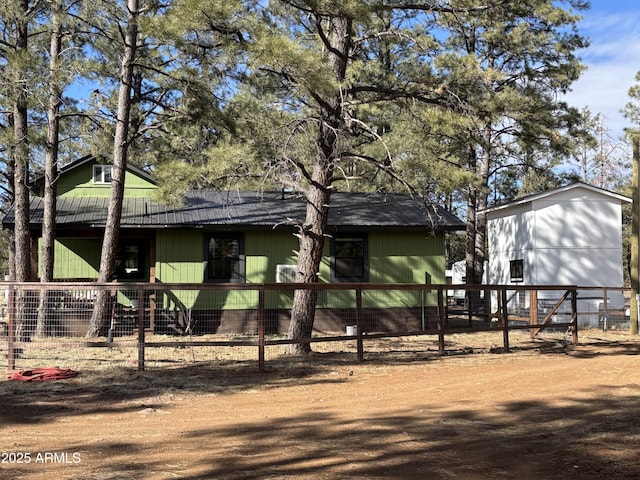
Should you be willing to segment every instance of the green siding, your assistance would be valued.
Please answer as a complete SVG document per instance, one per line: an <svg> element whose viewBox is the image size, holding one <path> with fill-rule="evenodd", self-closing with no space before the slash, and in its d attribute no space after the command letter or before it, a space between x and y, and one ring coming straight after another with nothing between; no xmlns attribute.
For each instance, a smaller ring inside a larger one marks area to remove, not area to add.
<svg viewBox="0 0 640 480"><path fill-rule="evenodd" d="M247 282L253 283L276 282L276 265L285 264L291 265L296 263L296 256L294 251L298 246L297 240L292 233L280 232L250 232L245 235L245 242ZM270 309L277 308L291 308L292 300L292 292L265 292L265 307ZM257 305L257 297L255 300Z"/></svg>
<svg viewBox="0 0 640 480"><path fill-rule="evenodd" d="M373 232L368 234L369 283L425 283L425 272L429 273L433 284L445 284L444 234L430 236L423 233L401 232ZM371 291L363 293L363 307L416 307L425 304L437 304L437 296L435 291L424 295L421 291L392 292ZM351 307L355 304L355 291L339 292L328 291L320 295L318 306L330 308ZM326 280L330 277L330 267L329 252L325 248L325 257L322 262L321 277Z"/></svg>
<svg viewBox="0 0 640 480"><path fill-rule="evenodd" d="M295 264L297 258L294 252L298 247L298 243L296 238L292 233L280 232L247 232L245 236L246 268L246 274L247 282L251 283L276 282L276 265L281 264Z"/></svg>
<svg viewBox="0 0 640 480"><path fill-rule="evenodd" d="M388 232L368 234L369 280L373 283L425 283L425 271L431 276L431 283L445 283L444 235L429 236L423 233ZM204 279L204 232L199 230L169 230L157 232L157 258L156 273L159 281L165 283L201 283ZM247 232L244 238L246 259L245 270L247 283L275 282L277 264L296 264L297 239L290 233L270 232ZM255 308L257 304L257 291L235 291L227 292L220 290L199 292L185 291L174 292L176 298L188 308L201 309L234 309ZM436 292L395 292L387 293L371 291L363 295L363 307L412 307L437 303ZM353 307L356 294L352 291L327 291L319 294L318 308L340 308ZM292 293L268 292L265 300L267 308L291 308ZM330 278L330 239L325 244L324 256L320 269L320 281L328 282Z"/></svg>
<svg viewBox="0 0 640 480"><path fill-rule="evenodd" d="M204 276L205 247L204 243L205 233L200 230L170 230L158 232L156 246L157 258L156 273L158 281L165 283L203 283ZM276 265L282 263L290 264L295 262L293 251L296 245L295 237L289 233L270 232L266 233L248 232L244 237L246 258L245 271L247 283L275 282ZM253 308L257 306L258 298L256 291L236 291L226 292L221 290L200 292L188 291L174 292L176 298L188 308L207 309L236 309ZM279 302L270 296L267 300L269 308L275 308Z"/></svg>
<svg viewBox="0 0 640 480"><path fill-rule="evenodd" d="M102 242L98 239L76 238L58 238L55 242L55 252L54 279L58 280L71 279L96 279L98 275ZM42 264L39 258L39 265Z"/></svg>
<svg viewBox="0 0 640 480"><path fill-rule="evenodd" d="M203 259L204 251L202 231L194 230L162 230L157 232L156 239L156 274L157 280L163 283L202 283L204 278L203 270L204 266ZM174 291L175 298L166 298L164 307L172 307L174 303L179 302L190 308L194 308L199 302L199 291Z"/></svg>
<svg viewBox="0 0 640 480"><path fill-rule="evenodd" d="M156 275L158 280L164 283L203 283L203 257L204 253L203 234L201 230L159 230L156 236Z"/></svg>
<svg viewBox="0 0 640 480"><path fill-rule="evenodd" d="M369 268L369 280L373 283L425 283L425 271L431 275L431 284L445 284L444 235L429 236L419 233L369 233L368 238ZM159 230L156 236L156 276L158 281L164 283L202 283L204 279L204 262L205 258L204 235L203 230ZM245 236L246 278L247 283L275 282L276 264L296 264L297 239L290 233L272 232L247 232ZM95 279L98 274L101 244L100 239L74 238L59 238L56 242L56 261L54 273L56 279ZM169 308L178 302L192 309L236 309L255 308L258 302L257 291L225 291L219 290L195 291L181 290L166 296L162 304ZM436 292L390 292L371 291L363 293L363 307L412 307L437 304ZM355 293L351 291L328 291L319 293L318 308L349 308L355 305ZM268 292L266 298L266 308L291 308L292 293ZM330 240L325 243L325 254L320 269L320 281L328 283L330 276Z"/></svg>
<svg viewBox="0 0 640 480"><path fill-rule="evenodd" d="M64 173L59 180L57 186L59 196L74 197L109 197L111 189L109 184L93 184L93 165L98 164L93 162L89 162L76 168ZM157 188L154 184L130 171L127 171L125 175L125 197L152 197Z"/></svg>
<svg viewBox="0 0 640 480"><path fill-rule="evenodd" d="M430 236L424 233L409 233L392 232L394 233L373 234L369 235L369 248L370 274L369 281L373 283L425 283L425 272L430 275L432 284L445 284L444 234ZM392 295L381 299L379 293L371 292L363 297L363 305L368 306L386 307L397 306L421 306L424 301L422 292L396 292ZM426 295L426 304L437 304L437 297L435 291Z"/></svg>

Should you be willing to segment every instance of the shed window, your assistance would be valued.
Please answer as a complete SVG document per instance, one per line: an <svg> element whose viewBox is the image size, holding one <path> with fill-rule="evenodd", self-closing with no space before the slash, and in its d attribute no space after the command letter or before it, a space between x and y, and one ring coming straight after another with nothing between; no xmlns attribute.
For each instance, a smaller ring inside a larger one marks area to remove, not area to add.
<svg viewBox="0 0 640 480"><path fill-rule="evenodd" d="M96 184L110 184L112 179L112 166L108 165L93 165L93 182Z"/></svg>
<svg viewBox="0 0 640 480"><path fill-rule="evenodd" d="M220 234L218 235L210 235L207 239L207 255L206 280L210 281L225 282L242 282L245 275L244 268L245 264L244 257L244 244L242 235L238 234Z"/></svg>
<svg viewBox="0 0 640 480"><path fill-rule="evenodd" d="M334 236L332 243L331 268L331 280L339 282L363 282L368 281L368 252L367 237L364 235L347 235L345 236Z"/></svg>
<svg viewBox="0 0 640 480"><path fill-rule="evenodd" d="M524 278L524 266L522 258L517 260L510 260L510 278L512 282L523 282Z"/></svg>

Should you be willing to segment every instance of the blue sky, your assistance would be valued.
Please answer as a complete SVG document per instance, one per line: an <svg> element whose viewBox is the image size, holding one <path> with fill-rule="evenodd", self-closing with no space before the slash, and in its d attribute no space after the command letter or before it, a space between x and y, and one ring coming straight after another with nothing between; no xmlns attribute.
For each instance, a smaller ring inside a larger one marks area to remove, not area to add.
<svg viewBox="0 0 640 480"><path fill-rule="evenodd" d="M582 13L584 18L579 25L579 32L590 39L591 45L581 53L582 60L588 68L573 86L572 90L566 98L571 105L581 108L588 106L593 113L603 113L606 123L614 137L622 136L624 127L630 126L620 111L629 100L628 90L635 82L635 75L640 69L640 3L635 0L591 0L591 9Z"/></svg>
<svg viewBox="0 0 640 480"><path fill-rule="evenodd" d="M566 99L571 105L579 108L589 107L593 114L602 113L605 117L605 122L615 138L622 136L624 128L630 126L620 111L629 100L628 93L629 87L635 83L635 75L640 69L640 2L636 0L591 0L591 9L582 12L583 19L578 25L580 33L590 39L591 45L579 54L587 68L578 81L574 83ZM93 89L89 85L75 85L75 92L68 92L73 96L82 100Z"/></svg>

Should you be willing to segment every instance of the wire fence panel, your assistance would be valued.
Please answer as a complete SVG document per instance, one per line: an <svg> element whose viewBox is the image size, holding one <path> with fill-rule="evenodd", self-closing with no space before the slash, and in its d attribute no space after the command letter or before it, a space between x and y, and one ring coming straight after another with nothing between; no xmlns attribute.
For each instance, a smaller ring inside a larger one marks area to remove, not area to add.
<svg viewBox="0 0 640 480"><path fill-rule="evenodd" d="M44 284L3 282L0 308L0 351L9 371L54 366L77 369L134 368L168 368L200 363L251 362L264 369L266 362L285 357L287 346L294 342L309 342L315 352L354 357L385 359L441 355L453 348L468 352L478 348L477 335L486 334L496 338L491 347L497 351L507 351L517 345L524 347L534 339L562 342L577 342L578 326L590 328L629 328L629 293L628 289L607 287L455 286L456 292L465 291L465 301L448 297L453 286L409 284L204 284L175 285L151 283L58 283ZM290 339L288 334L295 291L301 289L316 289L317 299L312 335L305 339Z"/></svg>

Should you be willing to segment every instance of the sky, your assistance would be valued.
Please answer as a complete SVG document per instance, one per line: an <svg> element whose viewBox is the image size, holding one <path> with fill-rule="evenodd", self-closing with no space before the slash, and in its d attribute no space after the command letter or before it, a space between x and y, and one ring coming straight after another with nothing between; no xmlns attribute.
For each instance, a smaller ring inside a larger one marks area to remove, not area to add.
<svg viewBox="0 0 640 480"><path fill-rule="evenodd" d="M629 101L628 90L635 83L635 75L640 69L640 3L635 0L591 0L591 9L582 12L583 20L578 24L579 32L590 39L590 47L580 52L580 56L587 69L573 85L571 91L565 98L571 105L579 108L588 107L593 114L600 113L604 115L606 125L615 139L621 137L625 128L631 126L620 111Z"/></svg>
<svg viewBox="0 0 640 480"><path fill-rule="evenodd" d="M640 2L636 0L590 0L591 8L581 13L583 18L578 25L579 33L591 40L589 47L579 53L581 60L588 68L572 86L571 90L564 98L573 106L579 108L588 107L593 114L600 113L604 115L606 125L615 139L622 138L625 128L631 126L620 111L629 100L628 90L635 82L635 74L640 71ZM75 97L81 99L93 88L79 84L74 87L78 90L70 94Z"/></svg>

